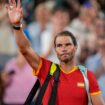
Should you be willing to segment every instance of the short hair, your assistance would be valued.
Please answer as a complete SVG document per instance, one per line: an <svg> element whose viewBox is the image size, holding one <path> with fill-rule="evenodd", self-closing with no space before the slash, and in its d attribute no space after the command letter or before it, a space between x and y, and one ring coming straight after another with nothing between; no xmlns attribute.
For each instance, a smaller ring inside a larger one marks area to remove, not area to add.
<svg viewBox="0 0 105 105"><path fill-rule="evenodd" d="M60 32L55 36L54 41L54 45L56 48L56 41L57 37L62 36L69 36L71 38L74 45L75 46L77 46L77 41L75 37L71 32L67 31L64 31Z"/></svg>
<svg viewBox="0 0 105 105"><path fill-rule="evenodd" d="M58 11L67 12L69 14L70 13L69 9L63 6L59 6L57 7L55 6L52 10L52 14L54 14Z"/></svg>
<svg viewBox="0 0 105 105"><path fill-rule="evenodd" d="M41 9L47 8L45 3L41 3L38 5L37 6L34 11L36 14L38 10L39 11Z"/></svg>

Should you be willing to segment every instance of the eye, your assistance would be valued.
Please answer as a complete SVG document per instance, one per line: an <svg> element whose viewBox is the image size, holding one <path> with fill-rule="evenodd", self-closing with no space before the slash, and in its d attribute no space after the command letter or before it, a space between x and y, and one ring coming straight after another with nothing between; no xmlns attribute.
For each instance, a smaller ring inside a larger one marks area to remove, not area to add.
<svg viewBox="0 0 105 105"><path fill-rule="evenodd" d="M56 47L61 47L63 45L61 44L57 44Z"/></svg>
<svg viewBox="0 0 105 105"><path fill-rule="evenodd" d="M67 43L66 46L71 46L72 44L71 43Z"/></svg>

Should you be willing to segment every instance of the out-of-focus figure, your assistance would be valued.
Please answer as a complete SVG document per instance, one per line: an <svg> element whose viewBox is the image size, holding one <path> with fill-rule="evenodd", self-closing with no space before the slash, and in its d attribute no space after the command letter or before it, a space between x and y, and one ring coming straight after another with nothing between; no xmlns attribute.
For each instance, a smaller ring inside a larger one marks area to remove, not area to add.
<svg viewBox="0 0 105 105"><path fill-rule="evenodd" d="M18 105L23 105L23 104L25 101L32 87L36 80L36 78L32 76L32 72L31 68L32 69L28 63L26 61L23 56L19 53L18 53L17 57L12 59L9 61L8 62L5 67L5 72L7 75L7 79L5 80L6 86L6 88L4 98L4 103L7 104L11 105L15 105L20 104Z"/></svg>
<svg viewBox="0 0 105 105"><path fill-rule="evenodd" d="M105 34L105 14L103 14L103 17L99 16L95 19L94 26L94 31L97 36L104 34Z"/></svg>
<svg viewBox="0 0 105 105"><path fill-rule="evenodd" d="M10 25L9 22L6 9L5 6L6 5L0 4L0 56L2 54L6 54L11 55L16 53L16 49L14 48L16 48L13 37L13 35L12 37L13 33Z"/></svg>
<svg viewBox="0 0 105 105"><path fill-rule="evenodd" d="M94 6L91 2L86 2L82 7L81 5L80 13L78 18L76 18L71 22L70 27L72 31L76 36L80 43L81 41L82 40L86 39L88 35L90 35L93 30L93 26L94 20L96 17L98 13L98 6L96 9Z"/></svg>
<svg viewBox="0 0 105 105"><path fill-rule="evenodd" d="M101 34L103 35L98 35L97 38L97 45L98 51L95 55L91 56L88 58L86 63L87 67L91 70L93 70L94 74L95 74L97 79L98 79L98 82L102 91L102 94L105 100L105 88L103 84L105 83L105 34Z"/></svg>
<svg viewBox="0 0 105 105"><path fill-rule="evenodd" d="M42 36L41 35L44 30L48 27L49 17L50 19L50 13L48 8L45 3L40 3L42 4L39 4L36 8L34 12L34 21L27 26L24 31L29 39L31 43L33 49L37 51L39 53L41 53L41 38Z"/></svg>
<svg viewBox="0 0 105 105"><path fill-rule="evenodd" d="M4 66L6 61L10 58L16 54L16 44L14 42L13 32L12 31L11 26L9 22L7 13L6 8L4 2L5 4L5 0L0 0L0 66Z"/></svg>

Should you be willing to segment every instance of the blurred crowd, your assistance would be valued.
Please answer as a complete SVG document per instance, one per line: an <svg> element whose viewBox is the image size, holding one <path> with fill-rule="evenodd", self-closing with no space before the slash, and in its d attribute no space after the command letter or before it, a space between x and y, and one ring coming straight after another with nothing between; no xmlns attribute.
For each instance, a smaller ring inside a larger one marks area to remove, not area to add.
<svg viewBox="0 0 105 105"><path fill-rule="evenodd" d="M22 20L24 32L29 40L31 44L33 49L41 56L50 60L56 63L60 63L59 62L54 51L53 42L53 40L57 33L63 30L67 30L73 33L77 39L78 43L78 50L76 56L76 62L78 66L80 64L85 66L94 73L98 81L104 99L105 101L105 86L104 88L105 82L105 0L21 0L23 9L23 22ZM24 58L17 49L17 46L16 46L13 32L12 27L9 22L5 5L7 4L7 0L0 0L0 103L4 102L5 104L16 105L20 105L24 102L37 78L32 76L32 69L25 60Z"/></svg>

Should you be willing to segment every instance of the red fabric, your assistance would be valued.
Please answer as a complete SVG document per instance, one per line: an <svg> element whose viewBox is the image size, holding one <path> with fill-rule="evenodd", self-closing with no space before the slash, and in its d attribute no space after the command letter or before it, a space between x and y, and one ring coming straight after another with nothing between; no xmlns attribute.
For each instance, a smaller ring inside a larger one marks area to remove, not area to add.
<svg viewBox="0 0 105 105"><path fill-rule="evenodd" d="M56 105L87 105L87 98L85 86L83 85L84 83L84 79L82 74L79 70L75 70L75 71L68 74L65 74L65 73L61 71L60 78L60 80L58 88L57 98ZM43 59L42 60L42 66L41 68L38 76L41 84L43 84L44 81L48 73L48 72L50 69L51 62L47 60ZM88 78L90 82L89 81L90 87L90 93L99 92L99 88L96 80L93 74L89 71L88 72ZM52 89L53 83L53 77L50 81L45 94L43 100L43 105L48 105L48 102L50 94Z"/></svg>

